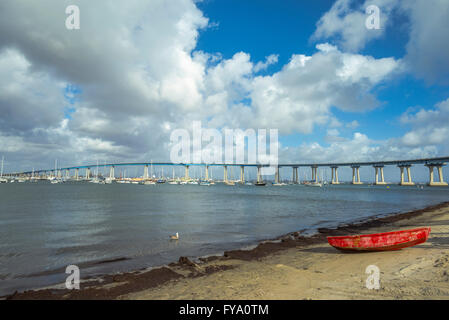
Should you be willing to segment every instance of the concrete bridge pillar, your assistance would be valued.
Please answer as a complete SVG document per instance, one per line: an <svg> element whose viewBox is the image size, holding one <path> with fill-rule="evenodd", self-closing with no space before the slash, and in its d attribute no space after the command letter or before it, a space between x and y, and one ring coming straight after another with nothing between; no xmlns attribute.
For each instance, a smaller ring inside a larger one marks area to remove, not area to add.
<svg viewBox="0 0 449 320"><path fill-rule="evenodd" d="M332 177L331 184L339 184L338 175L338 168L337 166L333 166L332 168L331 166Z"/></svg>
<svg viewBox="0 0 449 320"><path fill-rule="evenodd" d="M185 167L185 180L189 180L190 179L189 176L189 167L187 164Z"/></svg>
<svg viewBox="0 0 449 320"><path fill-rule="evenodd" d="M260 183L262 182L261 169L261 168L259 165L257 168L257 182Z"/></svg>
<svg viewBox="0 0 449 320"><path fill-rule="evenodd" d="M355 167L352 167L352 184L354 184L356 182L355 177Z"/></svg>
<svg viewBox="0 0 449 320"><path fill-rule="evenodd" d="M90 168L86 168L86 180L89 180L90 178Z"/></svg>
<svg viewBox="0 0 449 320"><path fill-rule="evenodd" d="M110 171L109 178L112 180L116 179L115 178L115 167L113 166L110 167Z"/></svg>
<svg viewBox="0 0 449 320"><path fill-rule="evenodd" d="M70 178L70 172L67 168L67 170L65 170L65 178L68 179Z"/></svg>
<svg viewBox="0 0 449 320"><path fill-rule="evenodd" d="M245 183L244 168L244 166L241 166L240 169L240 181L243 185Z"/></svg>
<svg viewBox="0 0 449 320"><path fill-rule="evenodd" d="M209 167L207 164L205 167L205 180L208 181L209 179Z"/></svg>
<svg viewBox="0 0 449 320"><path fill-rule="evenodd" d="M275 173L275 183L278 184L280 183L279 170L279 166L276 166Z"/></svg>
<svg viewBox="0 0 449 320"><path fill-rule="evenodd" d="M446 186L449 184L445 182L444 183L442 167L446 164L442 163L438 163L436 164L426 164L426 165L429 169L429 186ZM438 182L434 181L434 170L435 166L438 170L439 180Z"/></svg>
<svg viewBox="0 0 449 320"><path fill-rule="evenodd" d="M359 170L360 166L351 166L352 168L353 173L352 180L352 184L362 184L362 182L360 180L360 175Z"/></svg>
<svg viewBox="0 0 449 320"><path fill-rule="evenodd" d="M148 165L145 165L144 167L144 171L143 178L144 180L148 180L149 178L149 176Z"/></svg>
<svg viewBox="0 0 449 320"><path fill-rule="evenodd" d="M375 185L385 185L386 183L384 180L384 170L383 172L384 166L382 165L376 165L372 166L375 168ZM379 178L379 172L380 174L380 181Z"/></svg>
<svg viewBox="0 0 449 320"><path fill-rule="evenodd" d="M318 166L313 166L311 167L312 173L312 181L317 182L318 182L317 167Z"/></svg>
<svg viewBox="0 0 449 320"><path fill-rule="evenodd" d="M292 173L292 181L294 184L298 184L299 182L298 171L298 167L292 167L293 172Z"/></svg>
<svg viewBox="0 0 449 320"><path fill-rule="evenodd" d="M383 165L380 169L381 177L381 183L386 183L384 177L384 168Z"/></svg>
<svg viewBox="0 0 449 320"><path fill-rule="evenodd" d="M412 182L410 169L411 165L398 165L398 166L400 169L400 185L403 186L407 186L416 185ZM407 172L407 177L408 181L405 181L404 176L404 168L406 168Z"/></svg>
<svg viewBox="0 0 449 320"><path fill-rule="evenodd" d="M75 171L75 180L79 180L79 168L76 168Z"/></svg>
<svg viewBox="0 0 449 320"><path fill-rule="evenodd" d="M224 167L224 176L223 180L224 182L228 182L228 176L227 169L228 169L226 165Z"/></svg>
<svg viewBox="0 0 449 320"><path fill-rule="evenodd" d="M440 184L448 185L445 181L444 183L443 175L442 166L444 165L440 165L438 166L439 180Z"/></svg>

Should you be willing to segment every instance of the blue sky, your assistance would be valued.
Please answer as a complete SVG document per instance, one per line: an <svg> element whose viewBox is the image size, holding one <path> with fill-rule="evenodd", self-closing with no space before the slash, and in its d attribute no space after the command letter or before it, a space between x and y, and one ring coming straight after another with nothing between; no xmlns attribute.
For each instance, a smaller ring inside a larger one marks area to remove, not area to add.
<svg viewBox="0 0 449 320"><path fill-rule="evenodd" d="M288 62L292 53L312 53L316 50L313 44L308 42L315 29L315 24L322 14L330 8L334 1L309 1L306 6L304 2L291 0L283 1L271 1L267 0L257 1L253 0L245 1L232 0L226 1L207 0L202 2L198 2L198 6L210 20L218 25L202 32L198 42L197 48L209 52L219 52L226 58L231 58L235 52L242 51L250 53L252 58L257 61L262 60L267 56L274 53L279 54L279 63L271 69L272 71Z"/></svg>
<svg viewBox="0 0 449 320"><path fill-rule="evenodd" d="M198 6L211 21L215 25L201 32L196 49L208 52L220 52L225 59L231 58L236 52L243 51L249 53L254 61L259 61L271 54L279 54L278 64L269 66L265 74L276 72L289 61L291 55L300 53L310 55L317 51L315 47L317 42L310 39L315 30L317 21L331 8L335 1L271 1L267 0L251 1L228 0L228 1L207 0L198 2ZM367 112L342 112L335 108L333 112L340 119L347 122L355 120L360 124L360 130L371 138L382 140L403 135L410 128L400 123L399 118L409 107L419 107L430 110L436 103L449 97L449 86L432 85L409 74L405 74L386 84L376 87L375 91L382 104L380 108ZM406 53L405 47L408 40L408 18L401 13L394 17L394 27L389 27L387 32L380 38L370 43L359 53L377 58L390 57L401 59ZM312 135L293 134L281 137L281 142L285 145L292 146L297 145L298 141L309 142L316 141L325 145L325 126L317 126ZM350 137L350 132L343 132L342 136Z"/></svg>

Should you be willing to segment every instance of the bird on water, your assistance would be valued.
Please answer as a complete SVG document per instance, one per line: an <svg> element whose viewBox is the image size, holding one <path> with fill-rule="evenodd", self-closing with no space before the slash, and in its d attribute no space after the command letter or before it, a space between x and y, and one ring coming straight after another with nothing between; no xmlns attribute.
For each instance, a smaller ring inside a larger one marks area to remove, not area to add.
<svg viewBox="0 0 449 320"><path fill-rule="evenodd" d="M170 240L179 240L179 236L178 231L175 235L171 235L170 238Z"/></svg>

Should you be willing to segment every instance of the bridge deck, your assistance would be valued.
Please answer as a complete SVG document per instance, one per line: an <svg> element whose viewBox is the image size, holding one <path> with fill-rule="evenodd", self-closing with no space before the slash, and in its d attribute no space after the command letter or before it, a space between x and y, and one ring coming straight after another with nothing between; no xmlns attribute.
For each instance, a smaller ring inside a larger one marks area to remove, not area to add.
<svg viewBox="0 0 449 320"><path fill-rule="evenodd" d="M280 167L333 167L356 166L375 166L398 165L403 165L422 164L426 165L437 164L441 164L449 161L449 156L444 157L428 158L405 160L372 161L364 162L347 162L325 163L294 163L280 164L274 165ZM261 166L262 167L266 167L274 164L256 164L234 163L215 163L211 164L201 163L182 163L160 162L138 162L136 163L111 163L100 165L95 164L58 168L58 170L68 170L83 169L101 167L137 166L206 166L232 166L255 167ZM37 174L56 170L54 169L45 169L43 170L36 170L33 172ZM31 171L24 172L10 173L11 174L29 174L34 173Z"/></svg>

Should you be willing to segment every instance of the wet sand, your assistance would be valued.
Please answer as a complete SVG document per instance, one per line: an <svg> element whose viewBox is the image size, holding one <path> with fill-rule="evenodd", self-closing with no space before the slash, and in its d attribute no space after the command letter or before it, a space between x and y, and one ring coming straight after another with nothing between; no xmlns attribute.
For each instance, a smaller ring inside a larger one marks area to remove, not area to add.
<svg viewBox="0 0 449 320"><path fill-rule="evenodd" d="M47 289L17 293L8 297L10 299L449 299L449 202L424 209L340 227L336 229L320 229L317 235L310 237L303 237L297 232L280 237L274 241L263 242L253 250L237 250L225 252L224 256L212 257L195 262L183 257L176 263L160 268L106 276L101 279L81 282L81 290ZM337 235L381 232L411 228L431 225L432 230L428 242L398 251L363 253L342 253L327 244L326 236ZM367 265L376 265L380 270L380 290L370 290L366 288L366 280L368 276L365 272Z"/></svg>

